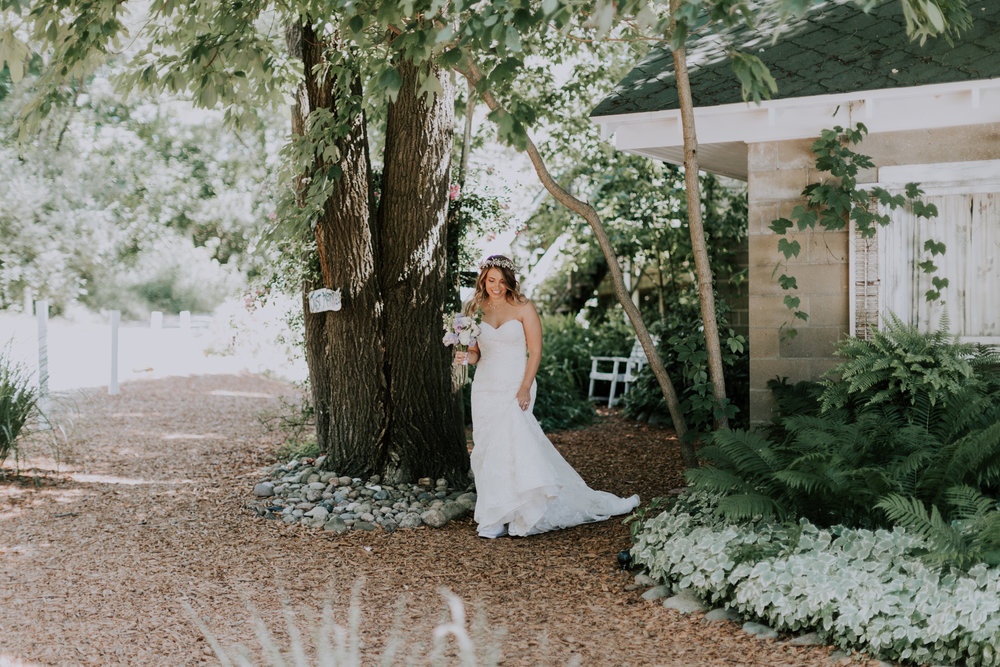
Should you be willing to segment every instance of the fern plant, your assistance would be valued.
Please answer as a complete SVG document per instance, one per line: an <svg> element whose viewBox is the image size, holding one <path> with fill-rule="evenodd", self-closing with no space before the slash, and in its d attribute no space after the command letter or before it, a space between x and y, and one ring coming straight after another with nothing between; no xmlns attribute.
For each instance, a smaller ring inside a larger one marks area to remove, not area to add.
<svg viewBox="0 0 1000 667"><path fill-rule="evenodd" d="M699 451L706 465L687 474L694 488L721 495L715 511L727 520L743 521L757 517L781 520L804 518L820 526L844 525L861 529L897 524L916 530L929 541L935 562L963 567L982 560L991 562L1000 546L1000 523L995 506L1000 493L1000 392L995 349L961 344L947 333L947 321L934 333L921 333L893 318L874 341L848 340L839 349L845 360L821 386L805 383L790 386L783 378L771 381L780 414L774 425L758 432L730 431L715 433L712 444Z"/></svg>
<svg viewBox="0 0 1000 667"><path fill-rule="evenodd" d="M756 517L786 519L794 513L795 506L776 474L788 467L787 455L771 441L757 433L740 430L724 430L714 433L711 444L700 449L699 456L710 463L684 472L688 482L700 491L719 495L716 512L731 520L748 520Z"/></svg>
<svg viewBox="0 0 1000 667"><path fill-rule="evenodd" d="M980 562L993 566L1000 565L1000 514L996 500L967 485L957 485L947 490L946 501L951 507L951 521L947 520L936 505L931 505L929 512L923 501L893 493L887 496L877 504L894 523L921 537L930 547L923 557L929 563L965 570Z"/></svg>
<svg viewBox="0 0 1000 667"><path fill-rule="evenodd" d="M876 332L871 340L848 338L839 344L836 354L847 358L829 373L838 379L827 382L821 401L823 410L847 406L850 401L860 410L869 405L884 403L908 403L914 406L920 396L926 395L932 406L971 383L979 383L975 366L985 366L991 355L990 350L959 342L956 337L948 333L948 319L942 316L938 329L930 334L920 332L916 327L905 324L894 314L890 314L882 330Z"/></svg>
<svg viewBox="0 0 1000 667"><path fill-rule="evenodd" d="M698 451L707 464L686 473L688 481L699 490L722 494L716 510L729 520L744 520L758 516L782 520L804 517L820 525L844 524L867 527L878 524L880 517L872 513L871 508L881 495L897 489L893 474L899 459L906 459L906 455L888 454L904 447L906 430L899 423L871 418L853 424L821 416L790 417L783 422L785 438L775 441L759 433L740 431L716 432L712 445ZM886 449L886 437L897 435L901 441Z"/></svg>

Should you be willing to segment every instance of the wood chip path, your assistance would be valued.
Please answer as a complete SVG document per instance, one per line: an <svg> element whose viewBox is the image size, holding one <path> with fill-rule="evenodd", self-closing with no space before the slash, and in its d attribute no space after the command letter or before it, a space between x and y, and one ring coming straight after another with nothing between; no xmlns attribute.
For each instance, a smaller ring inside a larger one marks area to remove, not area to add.
<svg viewBox="0 0 1000 667"><path fill-rule="evenodd" d="M225 647L243 646L258 662L263 659L252 621L256 612L280 645L289 645L283 608L291 610L307 645L325 600L331 602L337 622L347 624L351 587L359 578L363 664L377 664L395 625L402 641L395 664L426 664L434 628L447 614L441 586L464 599L470 620L504 634L498 645L505 665L830 665L830 647L798 648L746 636L735 623L705 623L699 614L683 616L640 598L630 576L617 570L615 554L629 545L628 530L618 519L529 538L478 539L470 517L442 528L329 534L257 518L244 507L260 469L273 461L277 435L266 431L257 415L278 407L279 396L295 394L292 386L254 375L181 377L126 383L115 398L100 391L81 392L59 402L60 420L67 433L59 465L49 457L44 439L35 436L25 446L33 456L20 477L0 480L0 665L194 665L220 662L184 607L192 608ZM667 430L629 422L612 413L590 428L556 434L553 441L592 486L621 494L640 493L644 502L679 485L678 451Z"/></svg>

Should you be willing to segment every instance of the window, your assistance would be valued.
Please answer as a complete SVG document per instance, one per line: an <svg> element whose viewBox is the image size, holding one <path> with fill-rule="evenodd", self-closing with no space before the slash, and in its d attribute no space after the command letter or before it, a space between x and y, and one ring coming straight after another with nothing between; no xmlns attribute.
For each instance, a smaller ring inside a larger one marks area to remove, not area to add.
<svg viewBox="0 0 1000 667"><path fill-rule="evenodd" d="M891 212L892 222L879 230L875 238L865 240L852 228L850 282L854 290L851 306L852 334L865 337L891 312L925 332L937 329L942 313L947 313L951 332L969 341L1000 343L1000 160L882 168L879 173L880 185L892 191L902 191L906 182L918 182L925 192L924 201L935 204L939 214L934 220L920 220L904 209ZM939 270L933 274L924 273L917 265L929 256L923 249L926 239L945 243L946 253L932 258ZM943 301L928 303L924 295L932 286L932 276L947 278L950 284L942 292Z"/></svg>

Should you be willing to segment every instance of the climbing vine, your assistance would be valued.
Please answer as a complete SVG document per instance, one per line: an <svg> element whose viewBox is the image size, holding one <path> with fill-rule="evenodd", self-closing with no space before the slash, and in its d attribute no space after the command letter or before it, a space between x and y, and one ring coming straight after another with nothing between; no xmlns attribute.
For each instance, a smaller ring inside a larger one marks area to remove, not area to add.
<svg viewBox="0 0 1000 667"><path fill-rule="evenodd" d="M924 193L916 183L907 183L903 193L894 194L882 187L858 187L858 171L875 167L872 157L853 151L852 146L860 142L868 131L864 124L858 122L851 130L838 126L823 131L810 148L816 157L815 168L830 175L823 180L806 186L801 193L807 202L795 207L789 217L774 220L768 227L780 236L777 246L784 259L777 264L772 275L778 275L778 283L787 293L783 302L797 320L808 321L808 314L800 308L801 299L790 292L798 289L796 278L789 274L788 261L802 250L799 241L788 238L788 231L794 227L801 231L819 226L828 231L843 230L852 219L863 238L874 237L878 228L890 223L890 211L906 206L918 218L927 219L938 216L936 205L923 203L919 198ZM927 239L923 249L928 256L917 266L930 275L938 270L933 258L944 253L946 244ZM928 302L941 299L941 292L948 284L948 278L933 276L931 288L924 294ZM797 330L782 325L782 335L793 339Z"/></svg>

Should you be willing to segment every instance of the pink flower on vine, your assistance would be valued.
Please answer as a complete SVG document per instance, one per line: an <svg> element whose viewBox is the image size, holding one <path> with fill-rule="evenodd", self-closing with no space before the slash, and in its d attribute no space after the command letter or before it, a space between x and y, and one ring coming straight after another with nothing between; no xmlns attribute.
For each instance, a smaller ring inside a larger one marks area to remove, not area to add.
<svg viewBox="0 0 1000 667"><path fill-rule="evenodd" d="M458 199L460 195L460 184L450 184L448 191L449 200L454 201Z"/></svg>

